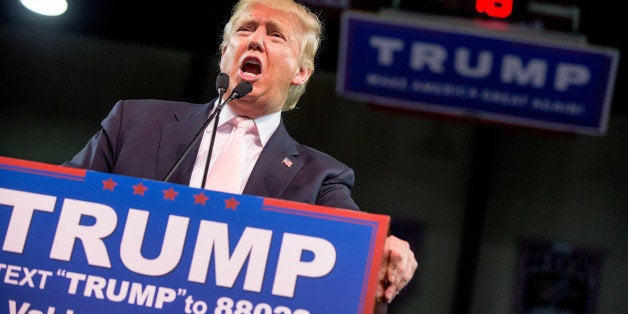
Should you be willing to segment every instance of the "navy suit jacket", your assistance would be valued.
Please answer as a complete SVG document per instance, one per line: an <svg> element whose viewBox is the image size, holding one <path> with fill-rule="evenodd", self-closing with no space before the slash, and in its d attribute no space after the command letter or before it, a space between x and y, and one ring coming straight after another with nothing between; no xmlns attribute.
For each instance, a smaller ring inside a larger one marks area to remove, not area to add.
<svg viewBox="0 0 628 314"><path fill-rule="evenodd" d="M206 120L212 107L207 104L196 104L158 100L128 100L117 102L107 117L103 120L101 130L94 135L82 150L64 165L103 172L107 172L161 181L182 153ZM253 195L348 209L359 209L350 194L356 177L352 169L328 155L312 148L300 144L291 137L282 122L264 147L244 189L243 194ZM168 181L188 185L200 143L199 139ZM282 162L287 157L293 164Z"/></svg>

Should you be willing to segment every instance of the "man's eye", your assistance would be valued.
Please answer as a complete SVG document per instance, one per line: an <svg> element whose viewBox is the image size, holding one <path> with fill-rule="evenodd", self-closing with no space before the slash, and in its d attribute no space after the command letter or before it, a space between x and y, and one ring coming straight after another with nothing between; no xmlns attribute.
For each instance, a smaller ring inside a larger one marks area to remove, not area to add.
<svg viewBox="0 0 628 314"><path fill-rule="evenodd" d="M271 34L271 36L279 38L284 38L284 37L281 33L275 32Z"/></svg>

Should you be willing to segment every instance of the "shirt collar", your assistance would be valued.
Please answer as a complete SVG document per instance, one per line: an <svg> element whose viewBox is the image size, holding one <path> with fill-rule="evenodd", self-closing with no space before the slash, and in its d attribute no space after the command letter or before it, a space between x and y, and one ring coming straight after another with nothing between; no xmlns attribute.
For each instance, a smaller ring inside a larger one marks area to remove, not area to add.
<svg viewBox="0 0 628 314"><path fill-rule="evenodd" d="M280 122L281 111L273 113L254 119L256 125L258 129L259 137L263 147L264 147L272 135L278 127Z"/></svg>
<svg viewBox="0 0 628 314"><path fill-rule="evenodd" d="M257 128L260 141L261 141L262 147L264 147L272 135L278 127L280 123L281 111L273 113L254 119L255 124ZM231 109L229 105L227 105L220 111L219 126L220 126L237 116Z"/></svg>

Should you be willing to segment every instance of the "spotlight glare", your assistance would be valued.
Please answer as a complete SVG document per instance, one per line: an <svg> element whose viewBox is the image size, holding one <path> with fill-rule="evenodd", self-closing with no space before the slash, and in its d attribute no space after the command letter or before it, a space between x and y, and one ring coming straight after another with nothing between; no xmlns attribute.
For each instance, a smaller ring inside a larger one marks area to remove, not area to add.
<svg viewBox="0 0 628 314"><path fill-rule="evenodd" d="M42 15L51 16L57 16L65 13L68 7L68 4L66 0L20 0L20 3L30 10L34 12Z"/></svg>

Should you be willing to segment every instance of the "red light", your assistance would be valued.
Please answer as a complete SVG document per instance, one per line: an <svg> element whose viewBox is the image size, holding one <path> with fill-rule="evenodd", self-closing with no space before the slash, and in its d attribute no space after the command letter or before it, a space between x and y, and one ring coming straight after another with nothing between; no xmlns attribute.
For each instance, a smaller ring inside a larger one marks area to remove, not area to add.
<svg viewBox="0 0 628 314"><path fill-rule="evenodd" d="M512 12L513 6L513 0L476 0L476 11L479 13L486 13L488 16L496 18L505 18L509 16Z"/></svg>

